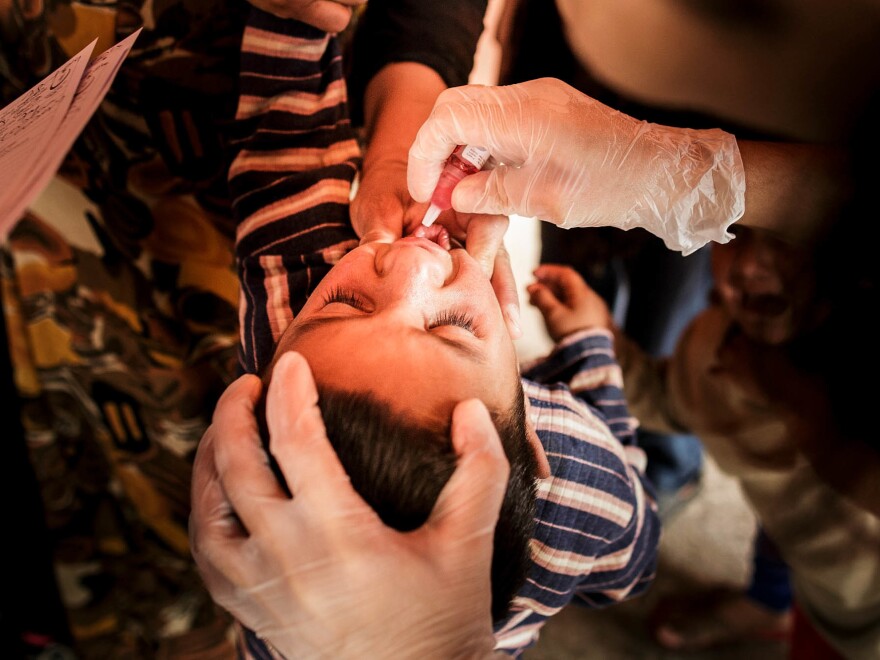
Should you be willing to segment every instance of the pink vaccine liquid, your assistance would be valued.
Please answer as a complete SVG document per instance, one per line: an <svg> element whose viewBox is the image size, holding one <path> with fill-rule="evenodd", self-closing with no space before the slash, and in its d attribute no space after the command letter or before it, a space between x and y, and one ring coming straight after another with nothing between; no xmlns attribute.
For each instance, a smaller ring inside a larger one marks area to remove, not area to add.
<svg viewBox="0 0 880 660"><path fill-rule="evenodd" d="M485 164L489 157L489 150L469 145L458 145L450 156L445 165L431 199L431 204L422 222L426 226L430 226L437 218L441 212L451 208L451 198L453 189L464 177L478 172Z"/></svg>

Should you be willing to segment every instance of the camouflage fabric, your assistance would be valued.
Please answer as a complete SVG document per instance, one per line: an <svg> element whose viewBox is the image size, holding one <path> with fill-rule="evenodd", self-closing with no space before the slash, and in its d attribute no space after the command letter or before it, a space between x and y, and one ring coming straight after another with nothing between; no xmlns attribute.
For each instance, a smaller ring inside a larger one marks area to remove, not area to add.
<svg viewBox="0 0 880 660"><path fill-rule="evenodd" d="M221 391L238 374L237 282L232 253L232 227L225 200L224 128L235 112L235 84L244 5L227 0L164 0L156 2L54 3L37 0L0 0L0 102L7 104L98 35L100 51L141 26L145 27L101 108L77 142L57 176L0 248L4 314L29 454L40 485L59 583L78 658L231 658L227 620L204 590L188 551L187 525L191 460Z"/></svg>

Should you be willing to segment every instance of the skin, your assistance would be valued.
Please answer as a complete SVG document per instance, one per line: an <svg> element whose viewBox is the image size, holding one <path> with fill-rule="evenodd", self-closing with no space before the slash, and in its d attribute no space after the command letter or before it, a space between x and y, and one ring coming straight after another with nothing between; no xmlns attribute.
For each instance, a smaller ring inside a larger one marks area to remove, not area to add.
<svg viewBox="0 0 880 660"><path fill-rule="evenodd" d="M254 0L251 4L265 11L283 18L296 19L322 30L333 33L342 31L348 24L352 15L353 8L365 4L366 0Z"/></svg>
<svg viewBox="0 0 880 660"><path fill-rule="evenodd" d="M868 57L880 31L880 4L873 0L849 0L844 3L830 3L824 0L765 0L758 3L694 0L562 0L559 4L563 16L580 27L572 48L594 73L615 89L648 103L703 110L719 116L805 141L832 141L847 135L859 111L880 79L877 58Z"/></svg>
<svg viewBox="0 0 880 660"><path fill-rule="evenodd" d="M782 345L816 324L824 314L825 306L817 302L814 296L816 291L812 252L809 247L795 245L768 231L741 226L732 228L737 238L726 244L713 246L712 263L717 292L724 306L746 336L755 342L771 345Z"/></svg>
<svg viewBox="0 0 880 660"><path fill-rule="evenodd" d="M438 73L425 65L413 62L396 62L383 67L371 80L366 88L364 100L366 143L358 191L351 205L351 222L362 244L379 241L389 242L418 231L428 205L414 201L408 192L406 174L409 149L420 127L430 114L437 96L447 87ZM442 214L436 224L445 227L454 238L466 244L468 250L480 264L486 274L495 278L497 296L504 310L509 330L515 339L521 336L518 299L502 239L509 224L506 216L467 214L450 210Z"/></svg>
<svg viewBox="0 0 880 660"><path fill-rule="evenodd" d="M490 410L506 411L516 394L519 372L515 349L493 287L475 259L462 248L447 249L425 236L410 236L391 243L377 242L363 244L349 253L327 274L278 343L276 358L291 350L302 354L312 367L317 383L340 390L368 392L420 423L438 423L449 419L456 404L464 399L479 398ZM533 429L528 430L539 464L539 476L549 475L546 457Z"/></svg>

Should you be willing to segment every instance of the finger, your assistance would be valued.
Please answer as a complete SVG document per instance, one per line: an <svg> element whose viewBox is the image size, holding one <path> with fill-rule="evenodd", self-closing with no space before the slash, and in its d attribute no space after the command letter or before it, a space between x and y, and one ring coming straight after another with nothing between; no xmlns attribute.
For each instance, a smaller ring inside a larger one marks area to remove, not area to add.
<svg viewBox="0 0 880 660"><path fill-rule="evenodd" d="M348 0L319 0L308 7L301 16L293 16L296 18L323 31L337 33L343 30L348 24L352 15L351 7L361 3Z"/></svg>
<svg viewBox="0 0 880 660"><path fill-rule="evenodd" d="M509 466L496 430L486 407L479 400L473 399L459 403L453 412L452 425L452 441L458 457L456 470L442 491L426 525L446 552L468 553L474 545L492 538L506 489L509 472Z"/></svg>
<svg viewBox="0 0 880 660"><path fill-rule="evenodd" d="M216 447L218 443L222 446L239 436L250 432L249 418L253 416L252 411L261 389L259 379L252 375L244 375L232 383L221 396L215 409L212 423L199 444L194 461L191 482L191 530L208 532L217 529L222 535L233 536L243 535L243 531L222 488L217 460Z"/></svg>
<svg viewBox="0 0 880 660"><path fill-rule="evenodd" d="M191 506L189 526L191 545L195 548L197 540L192 537L194 533L201 535L217 535L229 537L244 537L245 533L239 521L223 491L216 465L213 438L215 426L208 429L199 445L194 462L191 481Z"/></svg>
<svg viewBox="0 0 880 660"><path fill-rule="evenodd" d="M222 425L242 421L238 410L240 406L253 408L260 394L261 389L259 377L250 374L244 374L231 383L221 395L215 408L212 418L212 424Z"/></svg>
<svg viewBox="0 0 880 660"><path fill-rule="evenodd" d="M215 473L215 477L193 488L192 508L189 520L190 550L203 581L214 599L221 603L232 590L232 583L226 572L230 570L237 576L238 554L242 542L247 538L241 526L236 523L228 502L223 494Z"/></svg>
<svg viewBox="0 0 880 660"><path fill-rule="evenodd" d="M511 337L516 340L523 335L520 323L521 316L517 286L509 254L503 244L497 253L492 279L492 283L495 294L504 315L506 324Z"/></svg>
<svg viewBox="0 0 880 660"><path fill-rule="evenodd" d="M239 551L247 536L223 491L216 468L213 437L217 427L212 426L207 431L198 448L193 468L190 517L188 527L191 553L201 576L212 596L222 604L233 590L231 575L240 580L240 570Z"/></svg>
<svg viewBox="0 0 880 660"><path fill-rule="evenodd" d="M468 144L481 145L486 136L484 121L476 101L483 93L484 86L468 85L445 90L438 97L430 115L418 132L408 153L407 174L407 184L411 196L418 202L425 202L429 200L436 186L445 163L457 145Z"/></svg>
<svg viewBox="0 0 880 660"><path fill-rule="evenodd" d="M516 167L505 164L490 170L483 170L463 178L453 189L451 200L452 207L460 212L469 213L516 215L533 218L559 225L569 219L563 201L553 185L547 182L536 182L536 167L525 165Z"/></svg>
<svg viewBox="0 0 880 660"><path fill-rule="evenodd" d="M258 377L245 375L248 392L231 391L232 385L219 401L214 417L212 440L219 483L225 496L246 530L258 531L266 509L266 501L287 501L287 496L270 467L258 428L255 411L256 401L261 390Z"/></svg>
<svg viewBox="0 0 880 660"><path fill-rule="evenodd" d="M561 302L571 304L585 293L587 286L580 276L569 266L557 264L542 264L532 272L540 282L550 288Z"/></svg>
<svg viewBox="0 0 880 660"><path fill-rule="evenodd" d="M311 371L304 357L294 352L288 352L281 357L275 365L267 399L267 419L271 436L270 448L294 497L312 498L325 504L360 505L366 506L352 488L348 477L329 441L318 404L318 395Z"/></svg>
<svg viewBox="0 0 880 660"><path fill-rule="evenodd" d="M545 318L550 317L556 310L565 307L549 287L541 283L534 283L527 287L530 304L539 309Z"/></svg>
<svg viewBox="0 0 880 660"><path fill-rule="evenodd" d="M222 567L215 564L215 558L226 560L227 564L233 568L240 563L238 555L238 547L230 547L223 543L212 542L206 544L201 552L193 553L194 559L200 576L212 598L220 605L227 609L231 609L231 598L236 592L236 588L230 576L225 573L226 567ZM233 575L238 576L237 570Z"/></svg>
<svg viewBox="0 0 880 660"><path fill-rule="evenodd" d="M487 278L492 276L496 256L499 250L503 245L503 239L509 225L508 217L497 215L482 215L471 218L467 225L466 250L477 262Z"/></svg>
<svg viewBox="0 0 880 660"><path fill-rule="evenodd" d="M366 180L361 183L359 191L352 202L350 210L352 224L356 232L361 238L361 244L377 241L384 242L391 242L403 236L405 209L400 197L390 192L378 191L375 184L368 185Z"/></svg>

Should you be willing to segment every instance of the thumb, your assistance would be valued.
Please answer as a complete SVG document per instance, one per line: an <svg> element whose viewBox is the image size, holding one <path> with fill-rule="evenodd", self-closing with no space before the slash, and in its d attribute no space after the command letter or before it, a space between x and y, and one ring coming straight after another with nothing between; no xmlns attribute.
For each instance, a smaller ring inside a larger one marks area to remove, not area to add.
<svg viewBox="0 0 880 660"><path fill-rule="evenodd" d="M520 215L528 217L532 215L527 207L520 199L520 192L513 196L512 191L528 190L528 177L524 175L521 169L500 165L490 170L484 170L468 176L458 183L453 190L452 199L452 207L458 212L504 215Z"/></svg>
<svg viewBox="0 0 880 660"><path fill-rule="evenodd" d="M481 215L471 219L467 226L466 247L468 253L476 260L484 274L488 277L492 276L494 269L497 254L503 247L503 239L510 223L506 216L497 216Z"/></svg>
<svg viewBox="0 0 880 660"><path fill-rule="evenodd" d="M549 287L541 283L533 283L527 287L529 295L529 302L534 306L538 308L545 317L552 313L553 311L562 306L562 304Z"/></svg>
<svg viewBox="0 0 880 660"><path fill-rule="evenodd" d="M444 544L446 553L450 556L456 551L467 556L473 548L487 545L491 555L491 542L509 477L509 465L493 422L483 403L473 399L459 403L453 412L452 429L452 442L458 456L457 468L441 493L427 524L438 542Z"/></svg>

